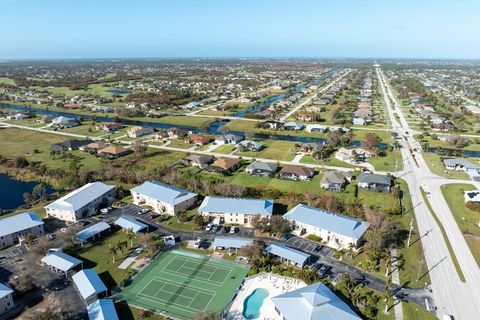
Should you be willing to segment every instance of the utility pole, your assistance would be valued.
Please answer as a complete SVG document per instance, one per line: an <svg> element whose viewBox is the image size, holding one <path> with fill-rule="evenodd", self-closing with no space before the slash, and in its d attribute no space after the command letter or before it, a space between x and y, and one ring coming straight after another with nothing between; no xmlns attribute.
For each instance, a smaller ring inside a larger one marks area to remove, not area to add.
<svg viewBox="0 0 480 320"><path fill-rule="evenodd" d="M419 281L421 269L423 265L423 256L420 261L420 263L417 276L417 281Z"/></svg>
<svg viewBox="0 0 480 320"><path fill-rule="evenodd" d="M409 235L408 237L407 248L411 247L410 246L411 238L413 227L413 214L412 217L410 221Z"/></svg>

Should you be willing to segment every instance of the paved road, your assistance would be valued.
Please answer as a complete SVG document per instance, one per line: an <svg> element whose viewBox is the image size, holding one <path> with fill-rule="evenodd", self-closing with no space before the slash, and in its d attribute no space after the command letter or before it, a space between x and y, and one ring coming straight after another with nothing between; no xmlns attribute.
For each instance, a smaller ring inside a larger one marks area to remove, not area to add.
<svg viewBox="0 0 480 320"><path fill-rule="evenodd" d="M336 78L336 79L320 89L316 91L306 99L300 103L283 116L281 118L280 116L280 121L284 121L290 117L293 114L299 110L308 103L320 93L321 93L327 90L335 84L346 76L352 71L348 70L345 72L340 76Z"/></svg>
<svg viewBox="0 0 480 320"><path fill-rule="evenodd" d="M393 94L386 78L381 69L377 68L376 71L392 124L394 132L407 138L399 140L401 153L404 163L404 170L396 174L407 182L414 206L414 212L417 222L419 234L424 235L421 240L427 265L432 283L431 287L433 291L434 302L438 308L437 316L441 317L445 314L452 315L457 319L477 319L480 312L480 271L465 241L441 192L440 186L455 181L433 174L429 169L420 152L410 152L414 148L420 148L419 143L411 136L411 131L398 102ZM423 200L420 188L426 189L430 194L430 203L435 213L438 217L444 228L466 279L465 283L461 282L457 274L441 231ZM472 184L479 185L480 183L471 181Z"/></svg>

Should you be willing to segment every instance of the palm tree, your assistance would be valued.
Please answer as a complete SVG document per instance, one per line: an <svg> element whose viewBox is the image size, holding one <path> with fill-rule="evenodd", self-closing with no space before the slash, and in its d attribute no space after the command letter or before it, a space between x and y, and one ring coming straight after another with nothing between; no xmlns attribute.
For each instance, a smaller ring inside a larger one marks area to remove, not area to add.
<svg viewBox="0 0 480 320"><path fill-rule="evenodd" d="M133 240L135 237L135 235L132 229L131 228L127 230L127 235L126 233L127 238L130 242L130 246L133 247Z"/></svg>
<svg viewBox="0 0 480 320"><path fill-rule="evenodd" d="M113 258L113 263L115 263L115 257L117 253L117 248L116 246L112 246L112 244L109 248L109 252L112 256Z"/></svg>

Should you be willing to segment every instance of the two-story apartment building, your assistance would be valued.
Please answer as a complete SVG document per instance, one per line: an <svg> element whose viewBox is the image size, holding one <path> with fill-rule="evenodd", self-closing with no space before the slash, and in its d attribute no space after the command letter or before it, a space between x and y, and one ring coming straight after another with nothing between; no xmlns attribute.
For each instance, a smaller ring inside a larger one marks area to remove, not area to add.
<svg viewBox="0 0 480 320"><path fill-rule="evenodd" d="M251 221L254 216L270 217L272 215L273 205L273 200L255 199L226 198L222 197L215 197L207 196L200 206L198 210L200 214L210 220L215 220L222 224L236 224L251 227Z"/></svg>
<svg viewBox="0 0 480 320"><path fill-rule="evenodd" d="M194 205L197 198L197 194L189 192L189 191L156 181L147 181L141 185L131 189L131 191L133 198L133 203L137 205L147 205L153 208L154 211L160 214L174 215L179 212L189 209L193 205Z"/></svg>
<svg viewBox="0 0 480 320"><path fill-rule="evenodd" d="M6 247L22 241L29 233L35 238L44 235L44 222L33 212L26 212L24 213L5 218L0 220L0 248Z"/></svg>
<svg viewBox="0 0 480 320"><path fill-rule="evenodd" d="M115 186L105 184L101 182L92 182L94 183L89 183L74 191L62 197L45 207L48 216L57 218L61 220L74 222L90 216L95 213L98 208L102 206L109 206L113 201L115 197Z"/></svg>

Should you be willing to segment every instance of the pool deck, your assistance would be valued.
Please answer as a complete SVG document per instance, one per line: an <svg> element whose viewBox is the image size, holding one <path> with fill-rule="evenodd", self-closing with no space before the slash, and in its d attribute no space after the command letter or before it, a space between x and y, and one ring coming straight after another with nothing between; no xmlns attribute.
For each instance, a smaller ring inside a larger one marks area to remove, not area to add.
<svg viewBox="0 0 480 320"><path fill-rule="evenodd" d="M307 286L302 280L291 278L269 273L262 273L246 279L243 286L238 293L224 319L229 320L240 320L245 318L242 316L244 300L256 289L261 288L265 289L270 293L264 301L260 311L260 315L259 320L282 320L282 318L276 313L274 305L271 300L271 297L274 297L289 291L295 290Z"/></svg>

